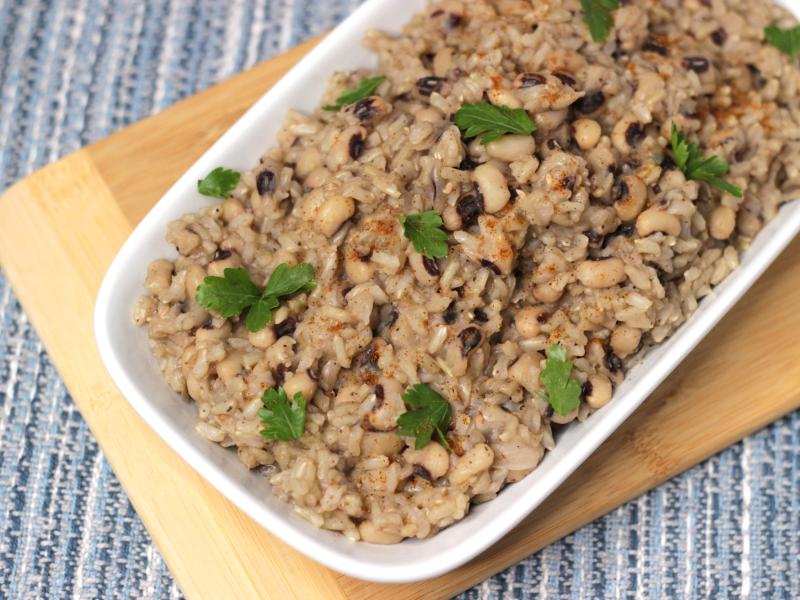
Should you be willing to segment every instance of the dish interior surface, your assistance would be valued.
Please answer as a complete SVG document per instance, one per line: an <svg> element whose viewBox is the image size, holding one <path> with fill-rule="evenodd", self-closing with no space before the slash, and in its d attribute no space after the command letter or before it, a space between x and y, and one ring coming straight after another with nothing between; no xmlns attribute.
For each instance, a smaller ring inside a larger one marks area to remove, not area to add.
<svg viewBox="0 0 800 600"><path fill-rule="evenodd" d="M399 582L428 578L457 567L491 545L530 512L570 474L628 416L706 334L800 230L800 207L796 202L783 206L780 215L765 227L742 258L741 266L704 299L694 316L667 341L649 351L642 361L628 372L624 382L616 389L614 400L583 423L574 423L560 434L557 445L530 476L507 488L493 501L473 507L467 518L425 540L407 540L396 546L357 545L331 532L318 530L292 513L291 507L271 495L266 478L244 468L234 453L209 443L195 433L196 409L192 404L176 401L175 394L165 385L147 344L147 334L119 312L141 293L141 278L151 260L175 253L163 235L168 222L198 208L196 181L220 164L243 171L252 167L253 158L261 155L283 121L273 117L291 108L309 112L315 108L333 70L375 66L375 56L359 45L364 32L373 27L396 33L400 25L427 6L422 0L398 4L387 0L371 0L335 31L248 112L175 185L138 226L113 263L98 296L95 326L101 355L118 387L144 419L188 462L223 493L259 523L291 545L333 569L359 578L387 582Z"/></svg>

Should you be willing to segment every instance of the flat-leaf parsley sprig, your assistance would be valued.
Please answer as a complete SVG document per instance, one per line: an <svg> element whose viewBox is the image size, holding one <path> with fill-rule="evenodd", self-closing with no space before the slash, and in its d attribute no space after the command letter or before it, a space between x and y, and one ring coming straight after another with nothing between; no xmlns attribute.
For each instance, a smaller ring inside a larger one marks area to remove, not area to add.
<svg viewBox="0 0 800 600"><path fill-rule="evenodd" d="M685 133L679 130L673 121L671 131L671 147L676 164L687 178L706 182L737 197L743 196L741 188L722 179L730 170L729 165L722 159L715 155L703 158L698 144L687 141Z"/></svg>
<svg viewBox="0 0 800 600"><path fill-rule="evenodd" d="M253 283L245 268L229 268L224 270L224 277L207 276L197 290L196 299L203 307L217 312L223 317L228 318L241 315L245 309L250 308L245 322L248 329L253 332L263 329L272 319L272 313L280 305L280 299L301 292L312 292L315 288L313 265L305 263L292 266L282 262L273 271L263 291Z"/></svg>
<svg viewBox="0 0 800 600"><path fill-rule="evenodd" d="M264 427L259 434L266 439L288 441L299 439L303 435L304 431L306 412L306 402L301 392L296 392L290 402L284 388L268 388L261 397L264 408L260 409L258 414Z"/></svg>
<svg viewBox="0 0 800 600"><path fill-rule="evenodd" d="M614 18L612 14L613 10L617 9L620 5L618 0L581 0L581 4L584 15L584 19L590 31L593 41L598 42L605 40L610 30L614 25Z"/></svg>
<svg viewBox="0 0 800 600"><path fill-rule="evenodd" d="M793 59L800 53L800 26L796 26L783 30L778 27L773 25L765 28L764 31L765 39L772 45Z"/></svg>
<svg viewBox="0 0 800 600"><path fill-rule="evenodd" d="M572 371L573 363L567 359L567 351L558 344L553 343L547 352L546 367L540 372L540 382L545 387L546 393L539 394L547 400L555 412L563 416L567 415L578 407L580 403L581 385L578 380L570 376Z"/></svg>
<svg viewBox="0 0 800 600"><path fill-rule="evenodd" d="M206 196L223 199L227 197L228 194L235 189L240 179L240 174L239 172L221 167L217 167L210 172L204 179L198 180L197 184L199 193Z"/></svg>
<svg viewBox="0 0 800 600"><path fill-rule="evenodd" d="M440 215L434 211L428 211L420 213L398 216L403 229L404 236L411 241L415 250L428 258L444 258L448 255L447 234L442 228L443 221Z"/></svg>
<svg viewBox="0 0 800 600"><path fill-rule="evenodd" d="M377 77L368 78L361 80L355 88L345 91L337 98L335 105L326 105L321 108L327 111L337 111L347 105L352 104L366 97L372 95L386 78L385 76L375 76Z"/></svg>
<svg viewBox="0 0 800 600"><path fill-rule="evenodd" d="M535 123L526 110L521 108L513 109L504 105L494 105L487 102L463 104L455 114L455 122L467 138L481 136L480 144L486 144L509 133L525 135L531 135L536 129Z"/></svg>
<svg viewBox="0 0 800 600"><path fill-rule="evenodd" d="M452 409L448 401L427 385L423 384L414 384L402 396L404 403L413 410L404 413L397 418L398 434L415 437L415 448L420 449L429 443L434 432L438 435L438 439L445 447L449 449L445 434L452 420Z"/></svg>

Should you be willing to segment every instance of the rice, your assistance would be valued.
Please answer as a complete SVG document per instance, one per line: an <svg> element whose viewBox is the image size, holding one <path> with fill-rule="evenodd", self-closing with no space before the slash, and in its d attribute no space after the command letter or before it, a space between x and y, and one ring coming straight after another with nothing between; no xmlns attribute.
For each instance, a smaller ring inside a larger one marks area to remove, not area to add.
<svg viewBox="0 0 800 600"><path fill-rule="evenodd" d="M350 539L386 544L431 535L466 516L472 503L487 501L534 469L554 443L553 428L590 415L610 401L626 370L651 346L664 340L695 311L700 300L731 272L757 232L800 187L800 174L794 164L800 145L797 68L762 37L765 25L794 25L788 12L762 0L627 2L613 14L616 24L605 42L592 44L577 1L479 0L468 2L445 0L413 19L399 37L371 31L364 41L381 59L378 70L334 74L322 103L327 105L367 76L386 75L374 95L340 111L289 112L277 140L225 201L170 223L166 234L178 256L151 264L132 318L145 327L168 386L197 405L199 435L237 451L246 468L264 468L274 492L314 525L341 532ZM253 334L240 319L209 313L194 299L198 284L228 268L245 267L256 285L263 285L278 264L313 264L317 289L283 301L270 326ZM437 441L415 450L413 438L397 435L397 418L406 411L401 394L417 382L427 384L449 401L454 415L445 446ZM528 110L538 126L533 137L508 135L485 146L463 137L451 117L463 104L485 101ZM672 162L669 141L672 123L732 166L726 180L745 190L742 199L686 177ZM304 436L295 441L269 441L260 436L261 393L277 386L303 393L308 402ZM555 343L566 349L582 389L580 406L567 415L556 414L539 394L546 349ZM404 236L397 216L430 210L440 213L449 235L450 254L439 261L420 256Z"/></svg>

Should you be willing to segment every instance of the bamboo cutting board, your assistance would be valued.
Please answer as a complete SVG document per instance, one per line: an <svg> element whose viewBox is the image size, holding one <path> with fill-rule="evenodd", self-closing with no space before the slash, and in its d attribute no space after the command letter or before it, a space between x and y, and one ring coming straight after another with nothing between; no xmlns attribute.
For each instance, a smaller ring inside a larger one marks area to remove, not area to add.
<svg viewBox="0 0 800 600"><path fill-rule="evenodd" d="M143 215L191 163L312 46L312 41L38 171L8 190L0 202L0 262L91 429L185 594L190 598L301 598L406 600L416 598L446 598L482 580L800 406L800 362L794 350L800 329L800 240L794 242L748 294L669 379L553 496L499 543L464 567L431 581L391 586L368 583L329 571L269 535L214 490L149 429L117 391L103 367L95 347L92 328L93 303L102 278L115 253ZM120 318L128 318L128 307L120 307ZM59 297L58 310L54 310L53 295Z"/></svg>

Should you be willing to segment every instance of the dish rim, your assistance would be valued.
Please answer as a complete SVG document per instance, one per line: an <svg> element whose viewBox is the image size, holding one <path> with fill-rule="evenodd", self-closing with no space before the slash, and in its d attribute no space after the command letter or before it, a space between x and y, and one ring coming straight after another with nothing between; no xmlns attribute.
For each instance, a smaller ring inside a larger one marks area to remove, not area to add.
<svg viewBox="0 0 800 600"><path fill-rule="evenodd" d="M757 252L748 251L742 265L701 302L700 309L671 336L668 341L650 350L647 355L661 355L649 371L638 374L624 394L616 393L612 402L588 419L585 434L568 450L558 447L547 455L560 462L538 478L545 482L525 487L524 482L534 476L542 466L514 486L512 509L486 518L487 506L499 501L508 488L497 499L473 509L467 517L428 539L403 541L393 547L444 546L434 561L412 552L406 562L384 561L394 553L381 550L386 547L359 542L348 542L370 550L345 551L342 544L330 538L343 536L314 528L311 524L288 519L248 493L234 477L212 458L224 449L203 439L209 451L192 444L193 429L186 431L148 399L133 379L127 357L111 330L112 321L120 319L118 304L112 302L114 289L122 281L133 278L143 280L143 274L130 267L148 234L157 229L164 235L170 204L190 194L198 174L207 170L214 156L233 154L245 131L268 110L273 100L300 84L312 69L329 62L329 73L337 69L336 56L354 35L360 40L368 22L376 20L376 13L393 0L368 0L311 51L234 123L177 181L139 223L119 251L105 275L96 300L94 323L96 342L104 364L120 392L144 420L176 452L221 493L263 527L294 548L334 570L361 579L383 583L403 583L432 578L459 567L490 547L527 516L593 453L697 345L773 261L800 230L800 205L796 202L784 206L778 216L760 233L753 245ZM458 528L460 542L448 545L440 543L445 533ZM411 4L422 6L428 3L421 0ZM773 235L764 235L771 228Z"/></svg>

